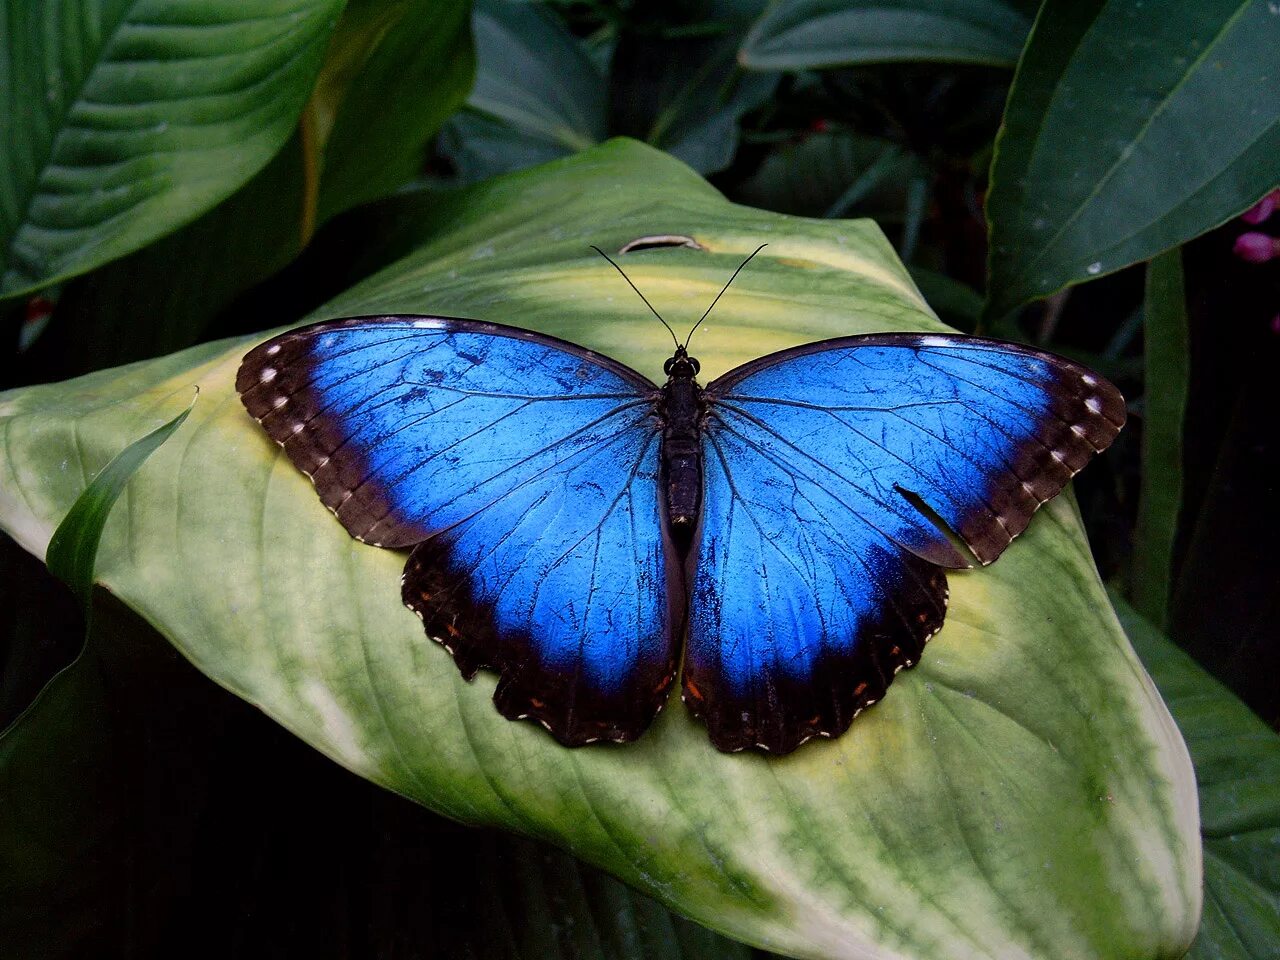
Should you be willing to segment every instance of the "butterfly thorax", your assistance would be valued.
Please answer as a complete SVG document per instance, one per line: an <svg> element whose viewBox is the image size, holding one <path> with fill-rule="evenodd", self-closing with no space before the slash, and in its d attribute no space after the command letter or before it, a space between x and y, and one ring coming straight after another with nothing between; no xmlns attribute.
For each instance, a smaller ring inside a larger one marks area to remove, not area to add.
<svg viewBox="0 0 1280 960"><path fill-rule="evenodd" d="M658 411L664 425L661 450L662 480L669 527L682 554L687 553L700 515L703 491L701 443L701 425L705 407L702 389L695 380L700 364L681 347L664 367L669 379L663 388Z"/></svg>

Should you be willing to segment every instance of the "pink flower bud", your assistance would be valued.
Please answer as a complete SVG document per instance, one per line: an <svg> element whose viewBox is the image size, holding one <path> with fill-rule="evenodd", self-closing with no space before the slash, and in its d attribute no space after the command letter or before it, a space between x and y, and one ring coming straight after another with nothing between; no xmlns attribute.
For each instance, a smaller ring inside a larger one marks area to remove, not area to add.
<svg viewBox="0 0 1280 960"><path fill-rule="evenodd" d="M1251 208L1241 215L1240 219L1251 225L1257 225L1268 219L1280 203L1280 189L1276 189L1267 194Z"/></svg>
<svg viewBox="0 0 1280 960"><path fill-rule="evenodd" d="M1280 240L1259 232L1252 231L1241 234L1236 240L1233 249L1235 255L1246 262L1258 264L1266 262L1280 255Z"/></svg>

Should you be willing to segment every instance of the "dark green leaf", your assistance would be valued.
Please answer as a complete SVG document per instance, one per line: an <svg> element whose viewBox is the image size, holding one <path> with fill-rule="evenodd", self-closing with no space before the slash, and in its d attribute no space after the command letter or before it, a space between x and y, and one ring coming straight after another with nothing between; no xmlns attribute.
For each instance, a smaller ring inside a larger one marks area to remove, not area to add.
<svg viewBox="0 0 1280 960"><path fill-rule="evenodd" d="M1240 701L1117 596L1112 598L1130 639L1160 689L1186 741L1194 763L1199 788L1201 827L1204 844L1205 903L1202 925L1189 957L1193 960L1274 960L1280 937L1280 738Z"/></svg>
<svg viewBox="0 0 1280 960"><path fill-rule="evenodd" d="M905 204L906 186L913 172L920 169L919 161L889 141L845 131L830 131L807 136L798 143L786 143L770 151L756 172L736 188L735 199L763 208L792 214L829 217L870 216L883 222L891 211L899 217Z"/></svg>
<svg viewBox="0 0 1280 960"><path fill-rule="evenodd" d="M476 80L467 102L479 115L463 114L446 125L442 146L454 161L464 182L479 180L571 153L599 142L606 134L606 81L582 42L572 35L554 15L536 4L516 4L493 0L479 0L471 17L476 51Z"/></svg>
<svg viewBox="0 0 1280 960"><path fill-rule="evenodd" d="M831 218L847 217L851 209L880 187L883 182L894 174L918 165L911 162L897 146L890 145L885 148L868 167L856 176L823 214ZM920 181L916 178L907 178L902 210L908 210L912 185Z"/></svg>
<svg viewBox="0 0 1280 960"><path fill-rule="evenodd" d="M1145 371L1142 428L1142 485L1133 551L1132 598L1136 609L1162 630L1166 624L1171 588L1173 553L1182 499L1182 430L1189 386L1190 347L1181 249L1175 249L1152 260L1147 269L1144 315Z"/></svg>
<svg viewBox="0 0 1280 960"><path fill-rule="evenodd" d="M197 801L207 772L190 764L190 756L209 733L203 729L212 685L200 677L139 618L116 603L95 602L93 625L83 653L50 681L30 707L0 737L0 923L0 941L7 955L57 960L96 956L154 956L164 913L190 881L191 830L201 809Z"/></svg>
<svg viewBox="0 0 1280 960"><path fill-rule="evenodd" d="M929 181L922 177L915 177L910 180L907 186L906 200L904 208L902 237L899 246L899 254L905 262L909 262L914 258L920 232L927 209Z"/></svg>
<svg viewBox="0 0 1280 960"><path fill-rule="evenodd" d="M466 114L447 125L443 146L466 183L579 151L599 142L609 133L632 135L664 149L705 173L726 167L736 151L739 119L770 96L777 82L774 76L744 75L735 62L737 39L745 29L744 11L732 3L715 3L709 20L688 33L674 29L663 34L625 31L605 71L586 43L569 32L554 14L536 4L481 0L472 16L478 60L476 85L467 104L480 115ZM746 16L759 4L745 0Z"/></svg>
<svg viewBox="0 0 1280 960"><path fill-rule="evenodd" d="M53 532L46 551L46 563L52 573L67 584L88 610L94 578L94 569L98 547L109 514L129 480L142 464L185 422L197 399L193 397L188 407L172 419L129 445L112 459L88 484Z"/></svg>
<svg viewBox="0 0 1280 960"><path fill-rule="evenodd" d="M245 291L285 267L301 250L304 200L303 156L296 136L249 183L194 222L152 244L69 282L58 297L52 324L27 354L27 361L50 376L67 376L165 354L191 345L206 336L215 317Z"/></svg>
<svg viewBox="0 0 1280 960"><path fill-rule="evenodd" d="M761 17L746 38L739 57L744 66L756 70L793 70L892 61L935 61L976 63L1011 66L1016 62L1030 23L1013 5L996 0L783 0Z"/></svg>
<svg viewBox="0 0 1280 960"><path fill-rule="evenodd" d="M991 233L989 310L996 316L1074 283L1112 272L1176 246L1237 214L1280 181L1280 97L1276 96L1276 52L1280 47L1280 13L1266 0L1173 0L1152 6L1125 0L1048 0L1041 12L1016 75L996 149L987 204Z"/></svg>
<svg viewBox="0 0 1280 960"><path fill-rule="evenodd" d="M739 119L770 97L779 79L774 74L744 73L736 62L735 53L746 26L735 22L733 8L713 12L706 25L715 30L709 35L658 36L631 32L620 38L612 63L610 130L615 133L634 136L665 150L703 174L716 172L729 165L737 149Z"/></svg>
<svg viewBox="0 0 1280 960"><path fill-rule="evenodd" d="M80 0L74 3L31 3L27 0L5 0L0 11L0 150L0 295L14 295L72 276L128 253L186 223L232 193L267 163L289 134L310 91L342 0L195 0L177 5L156 0Z"/></svg>
<svg viewBox="0 0 1280 960"><path fill-rule="evenodd" d="M913 265L908 268L912 279L929 304L940 317L951 325L969 331L973 330L981 313L983 301L980 294L967 285L945 274Z"/></svg>
<svg viewBox="0 0 1280 960"><path fill-rule="evenodd" d="M470 0L349 0L336 30L306 113L317 142L320 189L317 218L321 222L341 210L386 194L419 173L428 142L465 99L473 84L475 62L470 41Z"/></svg>
<svg viewBox="0 0 1280 960"><path fill-rule="evenodd" d="M440 140L440 150L452 161L458 184L472 184L505 173L527 168L565 156L569 151L561 144L526 135L516 128L497 118L468 108L455 114L444 127Z"/></svg>
<svg viewBox="0 0 1280 960"><path fill-rule="evenodd" d="M75 597L66 586L50 575L42 560L26 552L8 536L0 535L0 580L5 586L5 615L0 620L0 731L5 728L32 703L38 693L58 671L72 661L84 646L84 618Z"/></svg>

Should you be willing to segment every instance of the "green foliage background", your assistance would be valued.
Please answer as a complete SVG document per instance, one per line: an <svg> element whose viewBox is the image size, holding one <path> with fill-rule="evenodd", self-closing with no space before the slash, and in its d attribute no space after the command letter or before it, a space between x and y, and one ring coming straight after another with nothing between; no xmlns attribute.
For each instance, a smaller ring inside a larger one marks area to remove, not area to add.
<svg viewBox="0 0 1280 960"><path fill-rule="evenodd" d="M1253 678L1280 655L1260 629L1276 566L1229 510L1235 477L1267 475L1276 440L1258 439L1255 393L1215 370L1276 357L1262 322L1280 303L1274 269L1230 260L1231 220L1280 183L1280 103L1272 87L1280 19L1264 0L1166 3L1159 15L1123 0L780 0L659 4L426 0L82 1L57 5L0 3L0 301L10 338L0 405L0 518L6 610L0 625L0 931L7 955L376 955L512 957L745 957L765 946L791 956L1179 957L1197 931L1201 855L1188 755L1124 635L1163 693L1195 763L1206 888L1194 957L1269 957L1280 943L1280 743L1272 730L1159 632L1167 630L1275 722L1280 706ZM846 737L781 763L716 755L677 709L635 748L570 753L493 713L486 679L466 685L393 601L400 556L351 544L236 406L229 377L258 332L319 317L388 310L476 315L564 335L657 375L665 335L586 251L660 233L689 233L702 247L628 253L629 273L670 319L684 317L758 242L770 241L698 348L708 375L782 346L840 333L955 326L1043 344L1087 361L1126 387L1134 425L1080 486L1082 513L1121 619L1112 616L1069 499L1052 504L997 566L955 578L949 623L924 662ZM1237 569L1230 649L1203 627L1204 569ZM335 770L222 689L231 691L361 777L479 829L464 830ZM51 569L80 592L101 582L86 644L76 605L30 557L46 551ZM1258 326L1205 335L1206 316ZM1275 524L1275 499L1262 496L1256 525ZM190 926L221 931L192 946Z"/></svg>

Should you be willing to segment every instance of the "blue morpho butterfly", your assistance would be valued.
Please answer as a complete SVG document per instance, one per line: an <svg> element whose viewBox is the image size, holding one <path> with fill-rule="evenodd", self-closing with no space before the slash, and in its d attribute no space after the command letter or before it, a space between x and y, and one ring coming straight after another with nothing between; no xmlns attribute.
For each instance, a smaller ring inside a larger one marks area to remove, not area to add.
<svg viewBox="0 0 1280 960"><path fill-rule="evenodd" d="M469 680L482 666L498 671L495 705L506 718L537 720L565 745L634 740L650 725L680 670L685 703L706 722L715 747L787 753L814 736L836 737L865 708L881 698L898 670L914 665L943 622L948 593L944 570L972 566L943 523L982 565L992 562L1092 456L1112 443L1126 418L1122 397L1111 384L1070 360L1003 342L964 336L901 334L849 336L799 346L748 362L701 387L698 362L677 339L662 387L619 362L559 339L494 323L429 316L370 316L319 323L275 337L246 355L236 380L244 405L303 472L351 535L375 546L412 549L403 576L403 597Z"/></svg>

